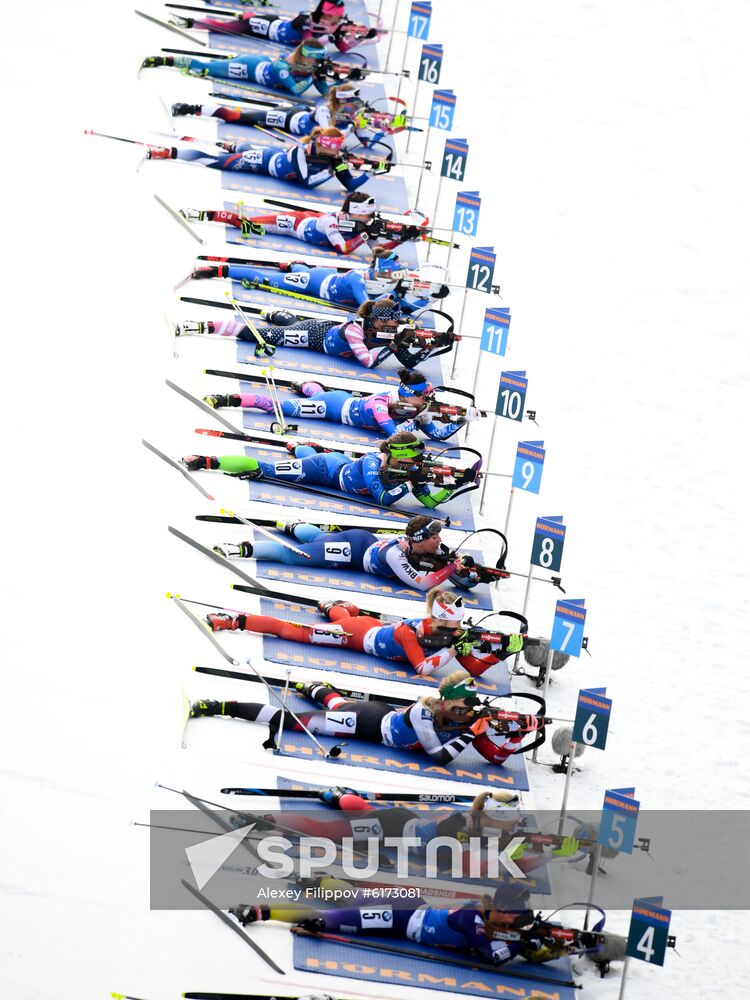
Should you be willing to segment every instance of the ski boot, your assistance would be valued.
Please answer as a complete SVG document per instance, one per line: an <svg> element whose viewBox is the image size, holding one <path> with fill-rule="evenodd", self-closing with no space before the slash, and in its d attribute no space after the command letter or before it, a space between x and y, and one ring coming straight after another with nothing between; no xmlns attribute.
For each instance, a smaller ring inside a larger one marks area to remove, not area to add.
<svg viewBox="0 0 750 1000"><path fill-rule="evenodd" d="M299 446L307 447L313 449L316 454L322 454L329 453L331 449L328 448L315 441L301 441L297 442L286 442L286 449L293 457L295 454L295 449Z"/></svg>
<svg viewBox="0 0 750 1000"><path fill-rule="evenodd" d="M270 325L281 326L288 326L297 321L298 317L286 309L271 309L267 310L261 310L261 318L267 321Z"/></svg>
<svg viewBox="0 0 750 1000"><path fill-rule="evenodd" d="M141 69L146 68L156 68L165 66L169 67L174 65L174 58L171 56L163 56L152 56L144 58L141 64Z"/></svg>
<svg viewBox="0 0 750 1000"><path fill-rule="evenodd" d="M229 395L223 394L214 394L203 397L203 402L215 409L226 407L237 407L241 405L241 398L239 394L233 394Z"/></svg>
<svg viewBox="0 0 750 1000"><path fill-rule="evenodd" d="M278 521L275 524L276 529L288 537L295 539L295 528L300 524L305 522L296 521L292 522Z"/></svg>
<svg viewBox="0 0 750 1000"><path fill-rule="evenodd" d="M229 267L225 264L221 265L214 265L197 267L191 274L191 278L195 280L215 278L224 278L228 277Z"/></svg>
<svg viewBox="0 0 750 1000"><path fill-rule="evenodd" d="M227 714L225 708L227 703L214 700L202 700L192 703L190 710L190 718L214 716Z"/></svg>
<svg viewBox="0 0 750 1000"><path fill-rule="evenodd" d="M325 930L325 920L320 917L311 917L296 922L294 925L310 932L315 933Z"/></svg>
<svg viewBox="0 0 750 1000"><path fill-rule="evenodd" d="M211 613L206 616L206 621L211 631L214 632L224 630L245 630L246 617L243 613L235 616L225 613Z"/></svg>
<svg viewBox="0 0 750 1000"><path fill-rule="evenodd" d="M244 928L247 924L270 919L270 908L263 906L253 906L242 904L233 908L228 911Z"/></svg>
<svg viewBox="0 0 750 1000"><path fill-rule="evenodd" d="M318 682L304 682L300 681L293 684L293 689L302 696L312 700L312 692L317 688L324 686L331 686Z"/></svg>
<svg viewBox="0 0 750 1000"><path fill-rule="evenodd" d="M191 208L179 209L179 213L182 218L189 222L194 221L200 222L207 221L208 213L204 211Z"/></svg>
<svg viewBox="0 0 750 1000"><path fill-rule="evenodd" d="M183 321L174 325L174 336L181 336L202 335L214 333L212 321L205 322L201 321Z"/></svg>
<svg viewBox="0 0 750 1000"><path fill-rule="evenodd" d="M190 104L177 102L171 106L171 113L173 117L179 116L192 115L200 116L202 108L201 104Z"/></svg>
<svg viewBox="0 0 750 1000"><path fill-rule="evenodd" d="M330 619L330 612L333 607L340 607L346 610L349 615L355 617L360 614L360 609L352 603L344 600L334 600L332 601L319 601L317 605L318 611Z"/></svg>
<svg viewBox="0 0 750 1000"><path fill-rule="evenodd" d="M206 469L211 470L217 470L219 467L219 459L214 456L188 455L179 460L190 471L197 471Z"/></svg>
<svg viewBox="0 0 750 1000"><path fill-rule="evenodd" d="M219 545L213 546L212 551L230 560L251 558L253 553L253 544L249 541L244 541L237 543L224 543Z"/></svg>

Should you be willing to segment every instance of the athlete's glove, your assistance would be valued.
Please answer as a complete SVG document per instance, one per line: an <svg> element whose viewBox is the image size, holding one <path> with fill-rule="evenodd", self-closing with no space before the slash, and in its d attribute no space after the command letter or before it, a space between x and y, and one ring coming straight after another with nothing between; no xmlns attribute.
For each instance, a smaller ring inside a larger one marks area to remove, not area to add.
<svg viewBox="0 0 750 1000"><path fill-rule="evenodd" d="M473 640L460 640L453 644L456 651L456 656L466 656L471 654L476 646Z"/></svg>
<svg viewBox="0 0 750 1000"><path fill-rule="evenodd" d="M578 852L579 848L579 842L574 836L566 836L559 848L555 849L551 853L556 856L565 858L572 856Z"/></svg>
<svg viewBox="0 0 750 1000"><path fill-rule="evenodd" d="M492 962L499 965L510 959L511 956L510 951L507 945L500 941L494 941L490 943Z"/></svg>
<svg viewBox="0 0 750 1000"><path fill-rule="evenodd" d="M508 652L513 653L520 652L524 647L524 636L515 633L509 635L506 648Z"/></svg>
<svg viewBox="0 0 750 1000"><path fill-rule="evenodd" d="M480 418L481 418L481 411L475 407L471 406L466 409L466 412L463 418L464 422L472 422Z"/></svg>
<svg viewBox="0 0 750 1000"><path fill-rule="evenodd" d="M387 234L387 225L385 221L379 217L372 218L367 225L367 231L369 238L376 239L383 237Z"/></svg>
<svg viewBox="0 0 750 1000"><path fill-rule="evenodd" d="M476 720L471 726L469 730L475 736L483 735L486 731L489 725L489 718L483 717Z"/></svg>
<svg viewBox="0 0 750 1000"><path fill-rule="evenodd" d="M526 842L522 842L516 847L510 856L510 860L516 861L521 859L525 853L529 845Z"/></svg>

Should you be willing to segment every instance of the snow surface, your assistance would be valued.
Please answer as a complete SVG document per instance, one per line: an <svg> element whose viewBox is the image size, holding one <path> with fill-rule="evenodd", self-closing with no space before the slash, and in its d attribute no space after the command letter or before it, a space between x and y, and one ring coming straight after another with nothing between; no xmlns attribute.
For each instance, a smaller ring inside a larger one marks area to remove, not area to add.
<svg viewBox="0 0 750 1000"><path fill-rule="evenodd" d="M169 289L190 267L197 246L151 200L155 190L175 205L220 202L219 177L175 164L151 163L137 174L138 148L82 137L84 127L139 137L169 124L156 94L187 99L204 85L165 74L135 81L140 57L178 40L133 15L130 4L75 1L34 19L17 4L4 13L6 75L19 89L5 103L7 136L23 138L5 157L7 288L3 427L10 452L2 494L4 630L0 994L13 1000L106 997L111 989L157 1000L192 990L282 989L220 923L205 913L149 913L148 832L129 824L180 800L152 788L155 779L215 798L219 785L274 776L255 729L218 723L192 724L186 752L178 744L180 683L196 695L233 694L230 684L198 684L188 667L216 656L163 595L166 590L230 604L225 574L166 533L167 521L189 530L207 506L188 484L140 447L142 435L174 455L199 449L192 431L204 417L162 386L164 376L208 392L200 367L234 357L228 344L186 343L174 360L161 314L179 315ZM511 524L511 565L524 570L535 516L562 513L569 528L562 576L570 597L586 597L591 653L555 676L549 711L568 715L579 687L604 684L616 703L607 751L586 753L571 788L571 806L598 808L605 787L635 784L643 808L746 808L748 671L746 496L741 426L747 398L748 240L748 6L741 2L527 3L435 0L432 39L446 45L443 79L459 96L455 133L473 143L465 185L484 196L478 244L496 246L503 301L514 311L508 356L483 360L479 399L490 406L500 368L526 369L540 426L501 426L494 467L508 472L518 438L544 438L548 455L541 496L515 498ZM697 997L741 981L747 970L747 914L680 913L672 918L679 948L662 971L631 963L628 997ZM532 768L532 805L559 805L563 782L546 768ZM531 631L548 631L556 592L541 584L531 589ZM375 994L291 973L283 987ZM257 940L288 961L291 935L263 926ZM616 974L601 982L588 970L585 995L612 999L620 987ZM488 522L503 525L508 493L494 485ZM458 384L471 385L475 358L462 350ZM507 605L521 605L524 582L517 578L502 591ZM473 297L465 321L477 331L486 301ZM228 503L236 503L224 481L205 477ZM454 193L446 191L440 222L448 222ZM466 260L455 256L454 278L462 282ZM615 914L612 928L625 929L628 914ZM489 427L471 436L486 447Z"/></svg>

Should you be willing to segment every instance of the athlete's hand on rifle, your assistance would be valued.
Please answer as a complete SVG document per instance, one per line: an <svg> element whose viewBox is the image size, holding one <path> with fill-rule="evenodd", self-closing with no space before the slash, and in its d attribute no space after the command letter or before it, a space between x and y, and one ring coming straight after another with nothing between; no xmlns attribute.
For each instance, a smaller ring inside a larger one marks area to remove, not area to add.
<svg viewBox="0 0 750 1000"><path fill-rule="evenodd" d="M376 215L370 221L367 225L366 228L369 238L376 239L384 237L388 231L387 223L380 217Z"/></svg>
<svg viewBox="0 0 750 1000"><path fill-rule="evenodd" d="M466 656L471 654L477 645L476 641L468 638L465 638L455 642L454 646L457 656Z"/></svg>
<svg viewBox="0 0 750 1000"><path fill-rule="evenodd" d="M564 858L575 855L578 851L580 846L578 839L572 836L566 836L559 847L553 850L551 853L556 856Z"/></svg>
<svg viewBox="0 0 750 1000"><path fill-rule="evenodd" d="M507 652L513 653L520 652L524 647L524 636L514 632L507 637L507 647L506 645Z"/></svg>
<svg viewBox="0 0 750 1000"><path fill-rule="evenodd" d="M350 65L342 63L337 63L329 59L325 59L320 65L317 75L318 79L323 79L328 78L340 82L348 80L360 80L364 79L366 75L366 71L363 67Z"/></svg>
<svg viewBox="0 0 750 1000"><path fill-rule="evenodd" d="M481 716L474 721L468 730L476 736L479 736L484 734L489 726L489 717Z"/></svg>

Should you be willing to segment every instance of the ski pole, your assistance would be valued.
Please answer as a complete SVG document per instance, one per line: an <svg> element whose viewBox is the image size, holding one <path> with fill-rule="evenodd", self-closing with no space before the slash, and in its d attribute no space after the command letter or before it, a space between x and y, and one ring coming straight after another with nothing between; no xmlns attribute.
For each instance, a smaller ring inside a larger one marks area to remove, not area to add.
<svg viewBox="0 0 750 1000"><path fill-rule="evenodd" d="M236 300L232 296L228 291L224 294L245 325L256 339L258 343L254 353L257 358L263 355L272 356L275 352L275 346L268 344L258 331L252 322Z"/></svg>
<svg viewBox="0 0 750 1000"><path fill-rule="evenodd" d="M341 747L346 745L345 743L337 744L327 751L311 731L293 710L285 705L281 699L254 666L248 658L245 662L264 685L271 698L275 700L285 712L287 710L294 720L309 737L322 754L324 758L335 758L339 756L341 752Z"/></svg>
<svg viewBox="0 0 750 1000"><path fill-rule="evenodd" d="M220 513L225 514L230 517L236 518L239 522L262 534L298 555L307 559L311 559L311 555L296 547L268 531L261 526L243 517L235 512L222 508Z"/></svg>
<svg viewBox="0 0 750 1000"><path fill-rule="evenodd" d="M205 41L197 38L193 35L174 24L159 19L136 9L135 8L134 13L142 18L177 34L193 43L207 48L209 44Z"/></svg>
<svg viewBox="0 0 750 1000"><path fill-rule="evenodd" d="M159 205L165 209L170 216L190 234L192 238L205 247L208 242L201 238L186 221L185 217L169 206L159 195L155 193L154 198Z"/></svg>
<svg viewBox="0 0 750 1000"><path fill-rule="evenodd" d="M273 376L273 366L263 370L262 373L265 378L266 383L272 403L274 414L280 426L280 432L282 435L286 433L287 427L281 406L278 391Z"/></svg>

